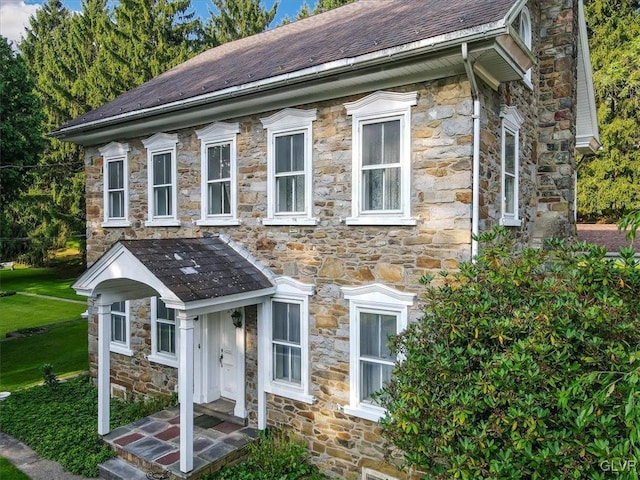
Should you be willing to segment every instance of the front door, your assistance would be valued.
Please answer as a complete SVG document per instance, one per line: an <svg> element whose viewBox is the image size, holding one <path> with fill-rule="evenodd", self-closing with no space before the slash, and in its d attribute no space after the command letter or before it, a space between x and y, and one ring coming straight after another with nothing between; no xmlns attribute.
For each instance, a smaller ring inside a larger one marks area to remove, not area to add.
<svg viewBox="0 0 640 480"><path fill-rule="evenodd" d="M237 354L236 327L233 326L231 315L232 311L222 311L219 316L219 358L218 358L220 385L220 396L236 401L237 387Z"/></svg>

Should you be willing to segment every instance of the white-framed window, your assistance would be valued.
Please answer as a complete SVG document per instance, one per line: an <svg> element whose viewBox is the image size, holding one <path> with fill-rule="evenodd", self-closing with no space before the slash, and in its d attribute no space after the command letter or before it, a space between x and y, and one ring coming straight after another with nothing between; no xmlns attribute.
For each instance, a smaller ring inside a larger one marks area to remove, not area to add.
<svg viewBox="0 0 640 480"><path fill-rule="evenodd" d="M519 217L519 178L520 162L519 139L519 130L524 120L515 107L511 106L503 106L500 113L501 121L501 208L502 214L500 224L506 226L521 226L521 220Z"/></svg>
<svg viewBox="0 0 640 480"><path fill-rule="evenodd" d="M195 132L201 143L201 219L195 223L199 225L217 226L222 225L238 225L239 221L237 217L237 197L236 158L237 154L236 139L239 129L239 123L229 123L217 122Z"/></svg>
<svg viewBox="0 0 640 480"><path fill-rule="evenodd" d="M518 30L518 34L521 39L527 48L532 52L532 30L531 17L527 7L523 7L518 16L516 26ZM531 71L530 67L525 74L524 81L532 89Z"/></svg>
<svg viewBox="0 0 640 480"><path fill-rule="evenodd" d="M128 190L128 156L129 148L128 144L112 142L107 145L99 149L99 151L103 158L104 200L104 214L102 227L127 227L131 225L128 219L128 201L129 197Z"/></svg>
<svg viewBox="0 0 640 480"><path fill-rule="evenodd" d="M158 133L142 142L147 150L148 168L148 219L145 223L146 226L180 226L177 214L177 148L178 138L177 134Z"/></svg>
<svg viewBox="0 0 640 480"><path fill-rule="evenodd" d="M177 368L178 366L178 332L175 309L167 308L163 301L157 297L151 297L151 354L147 360Z"/></svg>
<svg viewBox="0 0 640 480"><path fill-rule="evenodd" d="M342 288L344 298L349 301L350 323L350 404L344 407L345 413L377 422L385 414L385 410L377 404L373 396L391 377L393 366L397 358L391 354L388 345L388 336L400 333L408 324L408 309L414 302L416 294L404 292L379 284L365 286Z"/></svg>
<svg viewBox="0 0 640 480"><path fill-rule="evenodd" d="M262 331L266 339L265 345L268 345L268 359L265 363L265 391L277 395L312 404L316 400L309 392L309 347L308 343L309 329L309 297L314 293L314 286L302 283L287 277L280 277L275 280L276 286L276 292L269 302L269 311Z"/></svg>
<svg viewBox="0 0 640 480"><path fill-rule="evenodd" d="M417 104L417 92L403 93L378 91L357 101L344 104L348 115L352 116L352 216L346 219L347 225L416 225L416 220L411 215L411 107Z"/></svg>
<svg viewBox="0 0 640 480"><path fill-rule="evenodd" d="M383 473L363 466L362 471L362 480L398 480L397 477L393 477L389 475Z"/></svg>
<svg viewBox="0 0 640 480"><path fill-rule="evenodd" d="M318 222L312 215L312 161L313 147L312 124L316 119L316 109L306 110L288 108L260 120L267 131L267 216L262 223L266 225L314 225Z"/></svg>
<svg viewBox="0 0 640 480"><path fill-rule="evenodd" d="M124 355L131 356L133 353L130 347L130 322L129 301L118 301L120 302L115 302L111 305L110 348L111 352L119 353Z"/></svg>

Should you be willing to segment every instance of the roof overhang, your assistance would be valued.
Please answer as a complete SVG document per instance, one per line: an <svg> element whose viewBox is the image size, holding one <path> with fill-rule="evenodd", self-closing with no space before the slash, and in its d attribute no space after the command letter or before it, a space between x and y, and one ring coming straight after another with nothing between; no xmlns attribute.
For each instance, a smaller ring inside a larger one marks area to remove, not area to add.
<svg viewBox="0 0 640 480"><path fill-rule="evenodd" d="M118 138L130 138L151 134L161 130L174 130L230 118L361 93L374 90L457 75L465 72L460 45L468 43L469 57L480 77L494 88L502 82L520 79L533 62L533 55L515 39L510 27L504 20L364 55L319 65L283 75L232 87L192 98L60 129L50 134L62 140L85 145L95 145Z"/></svg>

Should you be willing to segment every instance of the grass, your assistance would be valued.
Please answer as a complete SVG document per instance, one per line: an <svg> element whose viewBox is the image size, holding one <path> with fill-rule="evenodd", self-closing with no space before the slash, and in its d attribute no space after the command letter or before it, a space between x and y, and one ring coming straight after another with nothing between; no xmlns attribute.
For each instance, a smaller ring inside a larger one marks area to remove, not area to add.
<svg viewBox="0 0 640 480"><path fill-rule="evenodd" d="M2 431L15 437L25 443L42 456L58 462L68 471L89 477L98 477L97 465L113 457L114 453L100 441L97 431L97 390L85 376L58 385L54 388L39 386L17 392L4 400L0 409L0 427ZM163 409L171 404L171 399L167 397L159 397L147 402L122 402L115 399L111 399L111 428L116 428Z"/></svg>
<svg viewBox="0 0 640 480"><path fill-rule="evenodd" d="M0 479L5 480L29 480L31 479L5 458L0 456Z"/></svg>
<svg viewBox="0 0 640 480"><path fill-rule="evenodd" d="M77 304L68 302L21 295L17 294L0 298L0 310L2 313L0 323L0 339L4 338L7 332L28 328L38 327L44 325L71 320L80 319L80 315L86 310L86 304Z"/></svg>
<svg viewBox="0 0 640 480"><path fill-rule="evenodd" d="M71 286L79 274L84 269L76 262L69 263L60 263L56 268L18 268L15 270L0 269L0 290L5 291L18 291L82 301L87 298L76 295Z"/></svg>
<svg viewBox="0 0 640 480"><path fill-rule="evenodd" d="M83 319L69 322L47 326L44 332L24 337L4 340L0 342L0 360L1 370L0 381L0 390L12 392L33 384L42 380L41 365L48 363L53 365L53 372L58 376L88 371L87 322Z"/></svg>

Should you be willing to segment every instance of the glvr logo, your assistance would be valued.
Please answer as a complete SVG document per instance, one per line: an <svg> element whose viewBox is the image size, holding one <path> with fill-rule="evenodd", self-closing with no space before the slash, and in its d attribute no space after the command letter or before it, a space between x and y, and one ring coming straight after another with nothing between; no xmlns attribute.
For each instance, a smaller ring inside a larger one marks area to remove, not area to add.
<svg viewBox="0 0 640 480"><path fill-rule="evenodd" d="M634 458L630 460L616 460L608 461L606 460L599 463L600 467L603 471L618 472L628 471L635 470L637 466L637 462Z"/></svg>

